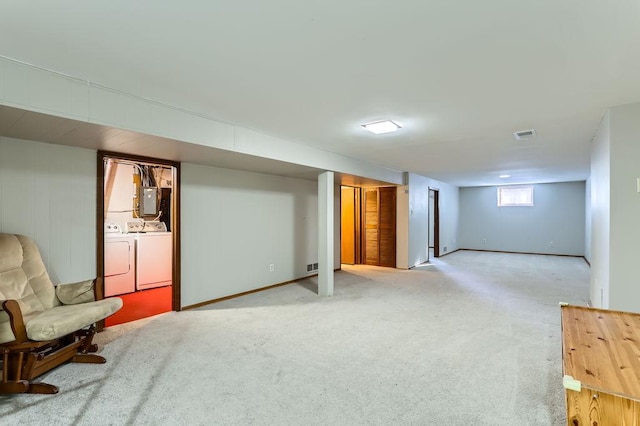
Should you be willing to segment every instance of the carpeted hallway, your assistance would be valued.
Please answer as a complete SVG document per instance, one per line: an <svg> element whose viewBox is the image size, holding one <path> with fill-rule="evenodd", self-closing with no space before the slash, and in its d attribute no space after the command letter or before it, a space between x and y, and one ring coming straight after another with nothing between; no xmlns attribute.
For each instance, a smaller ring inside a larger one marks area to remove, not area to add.
<svg viewBox="0 0 640 426"><path fill-rule="evenodd" d="M60 394L53 396L25 395L0 397L0 424L171 425L391 425L564 425L559 301L585 305L589 294L589 270L584 260L578 258L460 251L409 271L361 266L345 268L335 276L336 295L328 299L315 295L315 278L223 302L199 310L164 314L151 319L107 329L99 338L107 365L66 364L41 378L60 387Z"/></svg>

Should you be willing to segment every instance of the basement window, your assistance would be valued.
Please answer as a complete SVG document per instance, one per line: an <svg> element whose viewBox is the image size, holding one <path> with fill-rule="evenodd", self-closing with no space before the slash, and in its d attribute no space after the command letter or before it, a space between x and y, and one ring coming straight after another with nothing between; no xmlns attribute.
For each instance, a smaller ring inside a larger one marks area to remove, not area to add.
<svg viewBox="0 0 640 426"><path fill-rule="evenodd" d="M528 206L533 206L533 186L505 186L497 188L497 203L498 207Z"/></svg>

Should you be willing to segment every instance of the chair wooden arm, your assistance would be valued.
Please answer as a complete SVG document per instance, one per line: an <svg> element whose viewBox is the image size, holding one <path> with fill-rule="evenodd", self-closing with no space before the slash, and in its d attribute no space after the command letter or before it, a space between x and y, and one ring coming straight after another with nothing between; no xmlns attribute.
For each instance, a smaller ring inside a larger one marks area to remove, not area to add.
<svg viewBox="0 0 640 426"><path fill-rule="evenodd" d="M4 311L6 311L10 319L11 328L15 337L15 342L12 343L20 344L30 341L28 340L25 324L19 304L16 300L5 300L2 305Z"/></svg>
<svg viewBox="0 0 640 426"><path fill-rule="evenodd" d="M99 277L94 280L94 300L98 301L104 299L104 291L103 281L102 277Z"/></svg>

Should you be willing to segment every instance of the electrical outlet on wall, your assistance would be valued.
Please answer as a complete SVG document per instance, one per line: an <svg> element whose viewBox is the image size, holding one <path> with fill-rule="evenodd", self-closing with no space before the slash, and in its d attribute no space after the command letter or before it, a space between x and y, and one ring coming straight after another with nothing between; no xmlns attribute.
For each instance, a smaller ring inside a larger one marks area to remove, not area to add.
<svg viewBox="0 0 640 426"><path fill-rule="evenodd" d="M486 244L487 243L487 239L485 238L482 239L482 244Z"/></svg>
<svg viewBox="0 0 640 426"><path fill-rule="evenodd" d="M556 244L552 241L550 242L549 243L549 247L554 247L555 245Z"/></svg>
<svg viewBox="0 0 640 426"><path fill-rule="evenodd" d="M269 270L270 272L274 272L275 270L275 266L274 264L270 264L269 266Z"/></svg>

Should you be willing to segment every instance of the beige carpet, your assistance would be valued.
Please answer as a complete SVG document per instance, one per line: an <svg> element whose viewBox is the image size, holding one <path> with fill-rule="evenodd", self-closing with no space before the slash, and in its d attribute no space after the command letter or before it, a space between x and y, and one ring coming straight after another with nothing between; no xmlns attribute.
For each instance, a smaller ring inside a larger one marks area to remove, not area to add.
<svg viewBox="0 0 640 426"><path fill-rule="evenodd" d="M165 314L140 323L115 327L99 335L107 365L68 364L49 373L42 379L61 387L57 396L0 396L0 424L160 425L302 425L564 425L559 301L585 305L588 297L589 270L583 259L573 258L460 251L410 271L368 267L346 267L336 275L336 296L323 299L314 294L316 282L312 279L186 312Z"/></svg>

